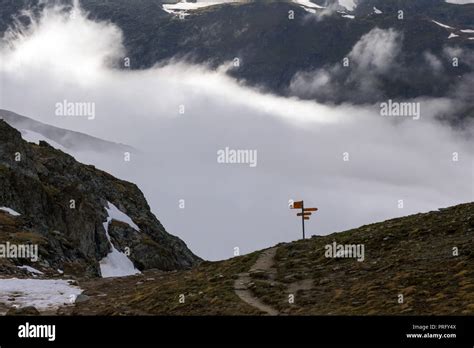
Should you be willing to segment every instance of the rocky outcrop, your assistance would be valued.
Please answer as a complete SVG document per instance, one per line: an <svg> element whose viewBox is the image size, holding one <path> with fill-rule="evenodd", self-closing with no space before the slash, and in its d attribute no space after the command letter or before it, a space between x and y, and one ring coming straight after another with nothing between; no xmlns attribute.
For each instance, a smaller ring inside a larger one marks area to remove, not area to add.
<svg viewBox="0 0 474 348"><path fill-rule="evenodd" d="M180 239L167 233L165 229L153 214L142 193L136 185L116 178L92 166L79 163L73 157L42 142L37 145L24 141L19 132L0 119L0 207L10 207L22 215L17 217L7 216L7 213L0 212L0 242L5 241L22 240L33 241L39 245L40 261L36 264L51 270L63 269L66 274L100 276L99 263L110 251L110 247L103 224L107 219L106 205L109 201L134 221L141 231L137 231L124 222L112 221L107 231L115 247L120 251L129 253L129 257L139 270L154 268L164 270L187 269L201 260L192 253Z"/></svg>

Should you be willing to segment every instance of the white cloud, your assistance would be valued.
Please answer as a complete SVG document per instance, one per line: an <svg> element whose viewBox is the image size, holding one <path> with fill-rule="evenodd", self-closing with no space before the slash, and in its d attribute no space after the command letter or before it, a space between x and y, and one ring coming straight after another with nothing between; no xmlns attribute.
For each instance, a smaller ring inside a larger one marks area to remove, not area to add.
<svg viewBox="0 0 474 348"><path fill-rule="evenodd" d="M355 45L348 56L356 63L356 68L367 72L370 70L380 73L385 73L393 66L396 58L400 50L400 34L392 29L385 30L377 28L374 28L368 33L362 36L360 40Z"/></svg>
<svg viewBox="0 0 474 348"><path fill-rule="evenodd" d="M386 30L375 28L366 34L356 43L347 56L347 62L340 62L330 67L308 72L298 72L292 79L289 90L295 95L307 98L316 96L326 98L342 93L347 90L354 96L358 95L365 99L367 95L371 98L377 97L381 92L379 80L380 76L386 76L397 68L397 60L400 50L402 37L399 33L392 29ZM354 88L347 89L348 84ZM343 64L348 62L348 66Z"/></svg>
<svg viewBox="0 0 474 348"><path fill-rule="evenodd" d="M355 0L338 0L339 4L347 9L347 10L352 11L355 9L356 5L356 4Z"/></svg>
<svg viewBox="0 0 474 348"><path fill-rule="evenodd" d="M435 72L439 72L443 69L443 65L440 59L435 55L429 52L425 52L424 55L424 57L426 61L433 71L434 70Z"/></svg>
<svg viewBox="0 0 474 348"><path fill-rule="evenodd" d="M52 74L59 78L73 78L75 82L85 85L93 83L97 77L101 76L100 71L105 68L106 64L115 61L124 56L124 49L122 45L122 33L118 28L110 24L90 21L86 19L85 15L80 8L76 6L75 10L66 14L57 8L46 13L40 22L29 14L33 24L27 28L21 27L6 33L9 45L2 46L3 69L8 72L14 72L22 78L27 79L32 78L26 72L39 71L44 67Z"/></svg>
<svg viewBox="0 0 474 348"><path fill-rule="evenodd" d="M142 150L142 154L132 154L131 162L106 154L77 154L78 158L138 184L144 192L157 216L168 230L184 239L199 256L212 259L231 257L235 246L243 253L300 237L300 222L287 207L288 199L304 199L307 204L321 208L307 226L308 234L324 234L376 221L473 200L472 173L473 150L468 132L456 131L435 121L433 117L452 108L450 100L420 100L422 116L420 120L384 118L378 115L379 105L359 107L346 104L336 107L263 93L242 86L220 71L209 71L206 67L192 66L177 62L142 71L120 71L107 67L107 63L124 55L119 32L112 24L96 23L84 18L66 19L60 13L49 10L35 28L0 50L5 63L1 68L2 89L0 106L54 125L129 144ZM360 71L371 69L386 73L397 49L397 33L378 30L363 38L349 54ZM65 99L72 101L92 101L96 106L95 120L54 116L54 104ZM227 147L241 149L258 150L258 166L217 164L217 150ZM325 75L320 75L314 84L324 86ZM452 152L459 152L460 162L452 162ZM397 209L398 199L404 199L405 209ZM343 152L351 154L348 162L343 161ZM179 114L179 105L185 105L185 114ZM179 207L179 199L185 199L185 209Z"/></svg>

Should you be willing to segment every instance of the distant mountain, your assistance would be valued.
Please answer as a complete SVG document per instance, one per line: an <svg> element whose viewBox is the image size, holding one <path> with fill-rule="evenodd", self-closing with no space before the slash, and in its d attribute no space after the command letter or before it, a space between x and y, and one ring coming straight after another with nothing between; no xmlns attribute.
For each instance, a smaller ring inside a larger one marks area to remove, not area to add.
<svg viewBox="0 0 474 348"><path fill-rule="evenodd" d="M41 141L38 145L22 140L21 133L0 119L0 244L10 243L15 245L34 244L39 246L39 260L32 262L15 258L0 258L0 275L17 275L26 271L16 266L29 266L49 276L57 276L63 273L76 276L107 276L131 274L151 268L166 270L187 269L198 263L200 259L192 253L180 239L169 234L153 214L141 191L134 184L120 180L92 166L79 163L71 156Z"/></svg>
<svg viewBox="0 0 474 348"><path fill-rule="evenodd" d="M137 151L133 147L100 139L83 133L72 131L45 124L30 118L15 113L7 110L0 109L0 118L21 132L25 140L37 143L41 140L48 142L52 146L66 152L69 150L72 152L87 151L93 151L98 153L105 152L114 152L123 154L125 152L133 152Z"/></svg>
<svg viewBox="0 0 474 348"><path fill-rule="evenodd" d="M248 1L218 4L185 11L184 20L179 17L180 10L170 11L166 4L172 4L178 1L140 0L135 1L121 0L102 1L92 0L80 0L90 17L115 23L123 30L125 45L132 69L144 69L173 58L178 58L215 67L239 58L239 66L229 69L227 73L250 85L283 95L295 95L301 98L329 102L372 103L387 98L411 98L423 96L460 98L460 104L468 101L460 90L470 85L473 73L474 25L474 4L462 5L451 4L441 0L359 0L352 11L335 5L335 0L295 1ZM393 69L382 73L370 69L363 74L377 79L376 93L368 93L360 88L357 77L348 76L348 72L333 74L333 90L324 87L302 92L290 87L298 73L312 74L320 69L331 72L347 57L358 42L375 28L383 30L394 29L399 35L400 49ZM0 30L5 30L12 22L13 16L26 6L35 9L36 0L0 0L1 9ZM459 55L459 65L453 68L451 60L454 55ZM471 108L458 113L463 117L473 116ZM295 19L289 19L289 11L293 11ZM399 10L403 10L403 19L399 18ZM348 7L349 1L342 1Z"/></svg>

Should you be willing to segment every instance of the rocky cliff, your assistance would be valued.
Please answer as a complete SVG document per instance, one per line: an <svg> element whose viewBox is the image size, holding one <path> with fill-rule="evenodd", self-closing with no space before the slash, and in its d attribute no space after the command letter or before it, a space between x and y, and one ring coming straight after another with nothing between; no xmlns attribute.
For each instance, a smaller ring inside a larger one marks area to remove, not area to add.
<svg viewBox="0 0 474 348"><path fill-rule="evenodd" d="M19 213L19 217L0 210L0 243L33 243L39 245L39 261L33 266L45 272L56 272L60 270L67 274L82 276L100 276L99 262L111 252L112 244L120 252L126 253L138 271L153 268L164 270L186 269L196 264L200 259L192 253L180 239L167 233L165 229L153 214L142 193L136 185L116 178L91 166L79 163L73 157L42 142L37 145L24 141L19 132L0 119L0 207L8 207ZM107 209L109 201L137 225L139 230L124 222L112 220L108 228L111 244L108 240L104 224L108 217ZM3 259L0 263L0 273L17 273L16 261ZM17 260L24 264L23 260Z"/></svg>

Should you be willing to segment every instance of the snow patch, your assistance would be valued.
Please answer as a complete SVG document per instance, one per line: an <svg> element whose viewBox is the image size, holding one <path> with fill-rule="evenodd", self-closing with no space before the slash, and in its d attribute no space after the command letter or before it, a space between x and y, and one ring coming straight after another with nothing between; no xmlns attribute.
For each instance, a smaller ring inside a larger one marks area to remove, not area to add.
<svg viewBox="0 0 474 348"><path fill-rule="evenodd" d="M463 29L459 31L462 31L460 32L467 33L474 33L474 30L472 29Z"/></svg>
<svg viewBox="0 0 474 348"><path fill-rule="evenodd" d="M0 210L6 212L11 215L14 216L20 216L21 214L10 208L6 207L0 207Z"/></svg>
<svg viewBox="0 0 474 348"><path fill-rule="evenodd" d="M311 8L306 8L308 7L301 6L301 8L302 8L307 12L314 14L316 14L316 10Z"/></svg>
<svg viewBox="0 0 474 348"><path fill-rule="evenodd" d="M188 2L183 0L175 4L162 4L163 10L171 14L177 14L190 15L185 11L191 11L196 10L202 8L213 6L226 3L241 2L238 0L222 0L206 1Z"/></svg>
<svg viewBox="0 0 474 348"><path fill-rule="evenodd" d="M449 39L456 37L460 36L453 33L451 33L448 38Z"/></svg>
<svg viewBox="0 0 474 348"><path fill-rule="evenodd" d="M373 9L374 13L377 14L382 14L382 11L378 9L374 6Z"/></svg>
<svg viewBox="0 0 474 348"><path fill-rule="evenodd" d="M40 274L38 275L44 274L44 273L30 266L26 265L22 266L18 266L19 269L23 269L31 273L36 274Z"/></svg>
<svg viewBox="0 0 474 348"><path fill-rule="evenodd" d="M52 310L64 305L74 303L73 299L83 291L79 287L70 285L66 280L38 279L22 279L12 278L10 279L0 279L0 303L11 307L12 305L22 307L33 306L40 311L45 310ZM15 301L8 301L14 297Z"/></svg>
<svg viewBox="0 0 474 348"><path fill-rule="evenodd" d="M346 18L355 19L355 16L353 15L342 15L342 17Z"/></svg>
<svg viewBox="0 0 474 348"><path fill-rule="evenodd" d="M457 5L466 4L474 4L474 0L445 0L446 3L457 4Z"/></svg>
<svg viewBox="0 0 474 348"><path fill-rule="evenodd" d="M445 24L438 22L434 20L431 21L438 25L444 28L449 29L454 29L454 28Z"/></svg>
<svg viewBox="0 0 474 348"><path fill-rule="evenodd" d="M114 220L126 223L136 230L136 231L140 232L139 228L133 221L130 217L121 211L114 205L112 203L108 202L108 207L105 208L108 214L109 218L107 221L107 224Z"/></svg>
<svg viewBox="0 0 474 348"><path fill-rule="evenodd" d="M101 273L103 278L127 276L142 273L135 268L133 263L126 254L116 249L111 240L108 230L110 224L112 220L120 221L128 224L137 231L140 231L137 225L133 222L131 218L122 212L115 206L111 203L107 202L109 207L105 207L108 214L107 221L103 224L106 234L106 236L111 246L111 252L104 258L100 262Z"/></svg>
<svg viewBox="0 0 474 348"><path fill-rule="evenodd" d="M325 7L318 5L308 0L293 0L293 2L301 6L306 10L311 9L324 9ZM314 14L314 11L313 12Z"/></svg>

